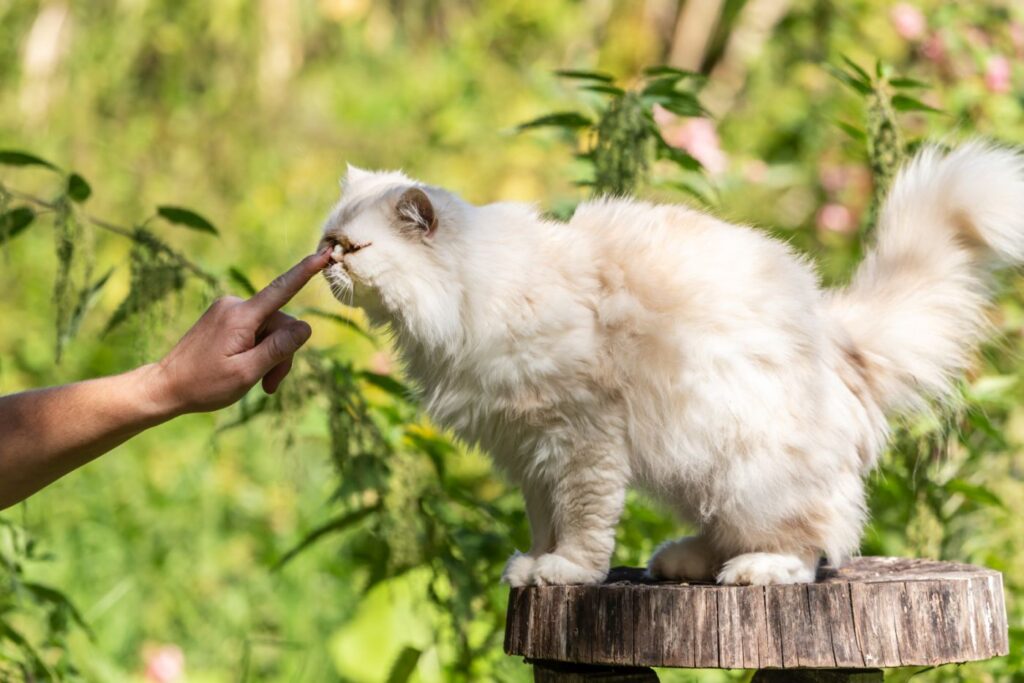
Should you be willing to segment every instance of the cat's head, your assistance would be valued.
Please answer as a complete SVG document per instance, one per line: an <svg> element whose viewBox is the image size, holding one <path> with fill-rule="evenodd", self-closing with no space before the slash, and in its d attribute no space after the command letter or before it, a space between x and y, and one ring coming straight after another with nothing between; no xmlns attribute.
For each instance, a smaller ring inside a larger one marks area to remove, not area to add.
<svg viewBox="0 0 1024 683"><path fill-rule="evenodd" d="M342 303L363 307L376 325L391 324L401 335L410 334L418 343L433 346L452 342L459 333L459 306L461 291L458 264L460 233L467 206L451 193L417 182L398 172L371 172L349 166L346 177L342 181L342 195L324 225L321 246L333 247L332 262L324 272L333 293Z"/></svg>

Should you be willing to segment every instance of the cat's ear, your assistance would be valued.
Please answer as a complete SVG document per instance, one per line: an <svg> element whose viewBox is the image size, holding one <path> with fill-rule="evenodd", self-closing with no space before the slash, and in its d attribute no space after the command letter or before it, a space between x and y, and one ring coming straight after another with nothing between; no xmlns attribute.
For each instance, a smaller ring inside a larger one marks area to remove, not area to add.
<svg viewBox="0 0 1024 683"><path fill-rule="evenodd" d="M415 227L421 231L425 237L432 237L436 230L438 222L435 208L428 195L422 189L413 187L407 190L402 194L397 203L395 209L398 220L403 224Z"/></svg>
<svg viewBox="0 0 1024 683"><path fill-rule="evenodd" d="M372 173L348 163L347 168L346 175L341 181L342 189L355 183L370 177Z"/></svg>

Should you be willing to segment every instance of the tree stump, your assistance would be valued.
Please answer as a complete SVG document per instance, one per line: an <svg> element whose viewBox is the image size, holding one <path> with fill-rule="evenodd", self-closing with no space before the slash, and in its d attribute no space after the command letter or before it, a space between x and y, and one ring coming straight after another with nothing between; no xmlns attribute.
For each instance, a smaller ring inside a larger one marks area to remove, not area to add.
<svg viewBox="0 0 1024 683"><path fill-rule="evenodd" d="M553 586L514 588L510 592L504 652L522 656L534 664L536 681L563 682L594 679L608 681L657 681L651 667L759 669L754 681L880 681L882 667L927 666L987 659L1007 654L1009 645L1001 573L965 564L895 558L863 557L838 570L822 567L816 583L778 586L730 586L652 581L635 568L614 568L604 584L595 586Z"/></svg>

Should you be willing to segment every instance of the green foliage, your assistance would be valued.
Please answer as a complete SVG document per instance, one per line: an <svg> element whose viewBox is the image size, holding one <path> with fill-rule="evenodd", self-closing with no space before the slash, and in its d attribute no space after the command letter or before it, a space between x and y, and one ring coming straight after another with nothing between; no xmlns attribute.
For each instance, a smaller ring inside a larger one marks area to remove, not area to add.
<svg viewBox="0 0 1024 683"><path fill-rule="evenodd" d="M602 72L574 70L557 70L556 75L572 80L581 81L580 90L601 95L594 117L571 111L552 113L519 125L520 131L543 127L552 127L583 137L583 149L577 156L592 166L592 178L577 183L591 188L594 197L633 195L647 179L652 161L665 158L685 172L701 172L702 166L692 155L666 142L653 116L653 107L657 105L678 116L691 117L707 115L695 95L703 83L703 77L695 73L666 66L656 66L644 70L644 75L634 89L617 86L614 76ZM679 189L692 192L686 184Z"/></svg>
<svg viewBox="0 0 1024 683"><path fill-rule="evenodd" d="M81 680L68 652L67 639L77 629L88 634L89 630L76 606L60 590L34 581L30 575L35 565L48 559L23 527L0 517L0 567L3 571L0 581L0 679L14 681L70 681Z"/></svg>

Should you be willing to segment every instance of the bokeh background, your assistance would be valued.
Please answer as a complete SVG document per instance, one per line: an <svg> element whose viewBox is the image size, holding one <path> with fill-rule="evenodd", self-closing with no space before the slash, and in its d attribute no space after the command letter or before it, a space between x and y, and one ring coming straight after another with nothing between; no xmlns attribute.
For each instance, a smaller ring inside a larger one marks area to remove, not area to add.
<svg viewBox="0 0 1024 683"><path fill-rule="evenodd" d="M516 132L516 124L551 111L593 109L601 101L552 74L556 68L601 69L628 83L648 65L670 64L708 75L701 97L709 117L660 117L664 138L703 162L706 193L718 214L771 231L817 258L826 281L841 282L858 256L872 182L862 142L836 122L863 126L865 103L823 68L847 57L871 70L877 58L929 86L914 95L943 114L901 113L906 138L955 140L974 133L1024 143L1024 6L1014 0L978 2L839 0L389 0L0 0L0 147L28 151L87 178L94 192L80 210L128 227L146 221L161 203L192 207L220 228L218 238L155 220L146 226L222 281L218 288L194 284L107 335L104 326L129 290L131 242L95 229L84 234L98 273L115 270L57 364L53 288L61 267L46 214L0 250L0 393L121 371L157 358L189 325L217 289L244 293L246 278L259 287L312 248L346 165L401 169L478 202L522 199L563 214L584 197L587 166L574 156L576 141L557 131ZM500 654L505 589L496 584L504 558L528 538L520 501L491 471L485 458L438 434L401 395L401 376L384 337L316 316L311 347L330 359L330 372L314 362L294 397L246 419L237 410L185 417L147 433L0 516L0 678L34 665L43 680L132 681L529 681L529 668ZM997 337L974 366L952 415L908 420L872 484L872 519L864 552L937 557L983 563L1005 572L1013 653L992 663L893 673L894 680L1024 680L1024 484L1024 411L1020 381L1024 280L1013 274L1001 278L1003 297L993 316ZM640 564L658 542L685 530L663 511L635 497L621 528L616 563ZM59 178L44 168L0 166L0 183L45 198L60 194ZM342 454L332 411L355 409L376 436ZM291 307L325 309L361 326L358 312L342 310L315 281ZM666 183L679 169L656 166L641 194L669 201L694 201ZM663 680L740 680L750 673L664 672ZM283 566L275 566L312 532L315 537Z"/></svg>

